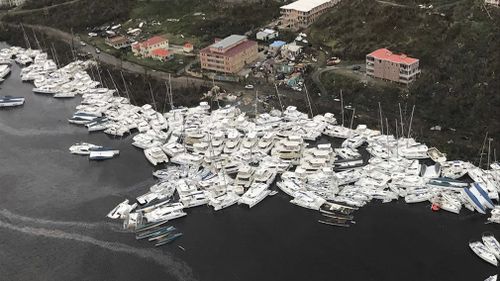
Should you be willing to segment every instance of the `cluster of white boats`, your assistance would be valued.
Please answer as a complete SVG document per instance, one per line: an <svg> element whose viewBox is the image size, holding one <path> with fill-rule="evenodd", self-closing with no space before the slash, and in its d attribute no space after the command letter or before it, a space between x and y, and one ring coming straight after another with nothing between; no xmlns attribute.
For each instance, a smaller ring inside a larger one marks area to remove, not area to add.
<svg viewBox="0 0 500 281"><path fill-rule="evenodd" d="M482 241L470 241L469 246L474 253L482 259L487 262L495 266L498 266L498 260L500 260L500 244L493 234L489 232L485 232L482 236ZM497 274L489 277L484 281L497 281Z"/></svg>
<svg viewBox="0 0 500 281"><path fill-rule="evenodd" d="M403 197L406 203L431 202L433 210L444 210L458 214L463 207L483 214L493 208L491 221L500 223L500 207L495 207L492 200L499 200L500 178L500 164L494 162L488 170L460 160L450 161L435 148L430 148L412 138L383 134L364 125L350 128L338 124L334 114L328 113L310 118L291 105L282 111L274 110L251 119L235 105L212 110L206 101L193 108L175 108L163 114L155 110L151 105L135 106L126 98L118 96L115 90L99 87L100 83L92 80L84 70L93 63L77 61L58 69L44 53L14 47L0 53L31 60L31 65L24 68L21 74L24 81L34 81L34 92L70 97L79 94L82 98L69 122L85 126L89 132L101 131L112 136L133 135L133 145L143 150L146 158L153 165L172 163L153 173L159 180L143 195L138 197L134 203L124 200L107 215L114 219L123 219L125 228L142 228L146 225L162 224L173 219L186 216L185 209L203 205L211 206L217 211L239 203L253 207L268 196L276 193L273 188L275 180L278 188L291 197L291 203L305 208L322 211L330 218L344 221L356 209L376 198L386 203ZM95 149L89 144L81 143L69 149L74 153L91 154ZM335 225L338 221L327 220L322 222ZM333 148L334 139L342 144Z"/></svg>
<svg viewBox="0 0 500 281"><path fill-rule="evenodd" d="M10 49L2 49L0 52L0 83L2 83L10 73L11 69L10 67L13 61L11 58L12 57L8 51ZM4 96L0 96L0 108L5 107L14 107L18 106L23 105L25 101L25 97L16 97L8 95Z"/></svg>

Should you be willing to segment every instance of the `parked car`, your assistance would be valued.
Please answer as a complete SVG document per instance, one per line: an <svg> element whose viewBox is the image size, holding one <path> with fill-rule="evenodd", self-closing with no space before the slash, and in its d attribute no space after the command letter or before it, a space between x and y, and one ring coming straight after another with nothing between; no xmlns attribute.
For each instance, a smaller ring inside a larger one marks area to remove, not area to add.
<svg viewBox="0 0 500 281"><path fill-rule="evenodd" d="M95 51L98 55L99 54L102 52L97 48L96 47Z"/></svg>
<svg viewBox="0 0 500 281"><path fill-rule="evenodd" d="M245 84L245 89L254 89L254 86L250 84L246 85Z"/></svg>
<svg viewBox="0 0 500 281"><path fill-rule="evenodd" d="M353 66L352 69L354 71L359 71L361 68L361 66L357 65L355 66Z"/></svg>
<svg viewBox="0 0 500 281"><path fill-rule="evenodd" d="M83 41L81 41L80 44L82 46L86 46L87 44Z"/></svg>

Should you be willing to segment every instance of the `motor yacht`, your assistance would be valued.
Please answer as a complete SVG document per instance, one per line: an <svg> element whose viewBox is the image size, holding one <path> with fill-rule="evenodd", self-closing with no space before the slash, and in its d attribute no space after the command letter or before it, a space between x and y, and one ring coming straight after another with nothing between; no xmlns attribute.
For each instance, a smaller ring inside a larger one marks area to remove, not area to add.
<svg viewBox="0 0 500 281"><path fill-rule="evenodd" d="M161 163L168 163L168 157L163 151L160 147L155 146L150 148L144 149L144 153L147 159L151 164L155 166Z"/></svg>

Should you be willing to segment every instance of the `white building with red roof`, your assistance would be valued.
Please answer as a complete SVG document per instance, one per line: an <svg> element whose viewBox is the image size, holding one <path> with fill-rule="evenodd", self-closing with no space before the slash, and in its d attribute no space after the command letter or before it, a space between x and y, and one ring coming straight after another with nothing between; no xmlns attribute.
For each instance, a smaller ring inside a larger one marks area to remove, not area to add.
<svg viewBox="0 0 500 281"><path fill-rule="evenodd" d="M162 61L167 61L173 58L173 55L169 50L165 49L156 49L151 52L151 58L156 59Z"/></svg>
<svg viewBox="0 0 500 281"><path fill-rule="evenodd" d="M376 50L366 56L366 71L367 75L374 77L405 84L408 84L416 80L417 77L420 72L418 59L410 57L404 54L395 54L385 48Z"/></svg>
<svg viewBox="0 0 500 281"><path fill-rule="evenodd" d="M168 39L162 36L155 36L143 42L139 42L132 44L132 50L135 56L151 57L153 53L153 51L159 49L168 50L169 46L169 44Z"/></svg>

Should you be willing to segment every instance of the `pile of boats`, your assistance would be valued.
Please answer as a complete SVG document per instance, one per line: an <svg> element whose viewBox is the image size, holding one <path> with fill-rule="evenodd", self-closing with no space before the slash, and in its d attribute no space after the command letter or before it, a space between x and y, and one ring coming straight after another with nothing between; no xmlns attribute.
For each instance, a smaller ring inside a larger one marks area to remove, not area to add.
<svg viewBox="0 0 500 281"><path fill-rule="evenodd" d="M338 124L332 112L310 117L292 105L282 111L274 110L250 118L236 106L226 106L213 110L206 101L192 108L173 108L165 113L160 113L151 105L135 106L115 90L99 87L100 83L92 80L84 70L95 63L77 61L57 69L43 53L16 48L1 53L16 53L15 57L32 57L31 65L22 70L23 80L33 81L36 93L59 94L71 93L81 95L81 103L68 121L74 124L85 126L89 132L101 131L109 135L120 137L133 134L133 146L143 150L146 158L153 165L165 165L153 173L159 180L131 204L126 199L116 211L117 217L123 219L126 228L137 229L144 225L166 221L186 216L185 209L203 205L211 206L215 212L239 203L252 208L277 191L275 187L287 194L292 204L305 208L320 211L324 216L320 222L338 226L352 225L352 212L375 199L390 203L401 198L407 203L430 202L434 211L443 210L458 214L463 208L484 213L493 208L491 221L500 222L500 214L491 200L499 200L500 165L494 162L488 170L460 160L448 161L444 154L410 137L395 137L362 125L352 128ZM91 148L84 145L72 149L91 154Z"/></svg>
<svg viewBox="0 0 500 281"><path fill-rule="evenodd" d="M83 142L72 145L69 149L70 153L78 155L84 155L89 157L89 160L102 160L111 159L119 154L119 150L108 147L101 146Z"/></svg>

